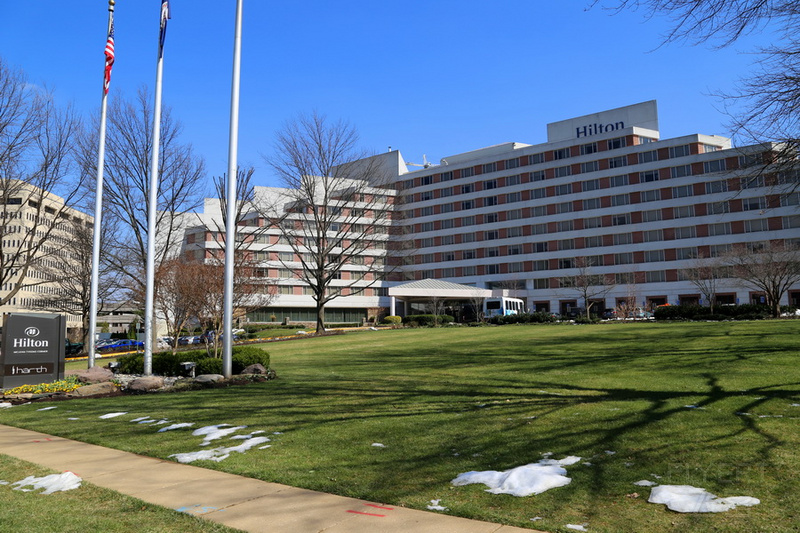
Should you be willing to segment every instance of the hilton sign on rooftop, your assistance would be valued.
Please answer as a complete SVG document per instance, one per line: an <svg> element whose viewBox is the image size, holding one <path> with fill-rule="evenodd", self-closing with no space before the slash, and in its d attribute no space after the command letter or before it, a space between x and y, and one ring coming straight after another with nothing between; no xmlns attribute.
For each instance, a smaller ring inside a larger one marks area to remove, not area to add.
<svg viewBox="0 0 800 533"><path fill-rule="evenodd" d="M548 134L548 142L554 142L572 140L585 140L590 141L593 136L610 133L632 127L638 127L658 132L658 124L657 105L655 100L650 101L645 102L548 124L547 128Z"/></svg>

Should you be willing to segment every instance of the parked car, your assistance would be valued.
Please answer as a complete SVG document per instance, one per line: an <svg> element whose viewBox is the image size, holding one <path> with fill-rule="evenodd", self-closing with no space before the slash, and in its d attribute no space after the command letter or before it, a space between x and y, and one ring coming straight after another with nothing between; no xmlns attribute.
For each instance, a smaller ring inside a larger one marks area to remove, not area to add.
<svg viewBox="0 0 800 533"><path fill-rule="evenodd" d="M84 344L79 342L72 342L65 338L65 356L72 356L80 354L84 348Z"/></svg>
<svg viewBox="0 0 800 533"><path fill-rule="evenodd" d="M121 339L98 348L98 351L105 352L112 352L131 351L144 348L144 342L130 339Z"/></svg>
<svg viewBox="0 0 800 533"><path fill-rule="evenodd" d="M201 343L200 336L184 336L179 338L178 343L180 345L193 345Z"/></svg>

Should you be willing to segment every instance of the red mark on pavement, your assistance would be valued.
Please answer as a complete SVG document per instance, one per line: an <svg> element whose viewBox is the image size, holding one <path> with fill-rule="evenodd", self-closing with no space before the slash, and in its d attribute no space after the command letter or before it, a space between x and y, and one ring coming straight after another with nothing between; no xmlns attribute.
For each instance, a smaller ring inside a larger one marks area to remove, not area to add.
<svg viewBox="0 0 800 533"><path fill-rule="evenodd" d="M378 517L385 517L386 515L370 513L368 513L352 510L347 510L346 512L355 514L371 516Z"/></svg>
<svg viewBox="0 0 800 533"><path fill-rule="evenodd" d="M393 510L393 508L389 507L380 506L375 504L367 503L364 504L364 505L380 509L387 510Z"/></svg>
<svg viewBox="0 0 800 533"><path fill-rule="evenodd" d="M43 440L35 440L31 442L38 443L48 441L53 441L53 439L49 438L47 438Z"/></svg>

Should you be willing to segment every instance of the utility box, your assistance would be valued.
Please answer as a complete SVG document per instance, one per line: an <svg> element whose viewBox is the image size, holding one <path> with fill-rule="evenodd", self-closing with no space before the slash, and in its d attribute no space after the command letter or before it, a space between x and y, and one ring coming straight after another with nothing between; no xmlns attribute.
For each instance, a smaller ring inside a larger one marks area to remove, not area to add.
<svg viewBox="0 0 800 533"><path fill-rule="evenodd" d="M66 317L54 314L11 313L4 315L2 335L0 346L0 388L5 389L28 384L32 385L60 380L64 378Z"/></svg>

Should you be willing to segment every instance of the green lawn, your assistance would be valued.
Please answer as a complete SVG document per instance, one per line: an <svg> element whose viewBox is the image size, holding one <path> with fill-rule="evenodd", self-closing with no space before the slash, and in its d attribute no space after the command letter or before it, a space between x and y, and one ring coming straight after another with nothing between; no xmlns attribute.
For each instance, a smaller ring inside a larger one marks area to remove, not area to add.
<svg viewBox="0 0 800 533"><path fill-rule="evenodd" d="M174 453L199 450L198 439L183 429L158 434L152 426L129 423L141 415L203 425L229 423L274 433L272 448L234 455L219 463L203 462L198 465L290 485L422 509L434 498L456 515L552 531L567 531L563 525L587 523L591 532L658 531L796 531L800 515L799 484L794 475L800 465L800 418L799 321L731 323L628 324L521 326L374 331L268 344L279 380L239 388L56 403L57 409L39 412L40 404L0 410L0 422L162 458ZM485 493L483 486L452 487L449 480L471 470L504 470L537 461L548 451L556 458L577 454L586 462L567 467L572 484L525 498ZM703 487L720 496L746 495L761 499L760 505L719 514L678 514L646 501L651 489L632 485L642 479ZM99 421L99 414L127 410L128 416Z"/></svg>

